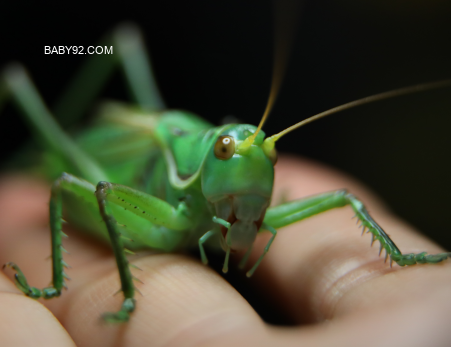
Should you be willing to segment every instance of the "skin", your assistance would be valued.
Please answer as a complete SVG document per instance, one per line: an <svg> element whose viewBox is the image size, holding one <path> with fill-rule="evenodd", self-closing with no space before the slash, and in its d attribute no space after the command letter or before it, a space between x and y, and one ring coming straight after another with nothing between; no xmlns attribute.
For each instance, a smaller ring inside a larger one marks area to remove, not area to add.
<svg viewBox="0 0 451 347"><path fill-rule="evenodd" d="M451 310L451 261L436 265L419 265L403 268L396 265L392 268L378 257L378 246L369 247L371 236L361 237L350 208L346 207L322 214L280 230L270 250L251 281L269 301L276 302L299 326L283 328L265 324L239 293L217 274L198 260L175 254L150 255L142 252L131 261L145 271L132 270L145 283L136 285L144 296L137 295L137 308L129 323L122 325L103 325L99 319L101 313L119 308L123 295L112 296L119 288L119 279L112 254L108 248L69 230L69 239L63 242L70 253L64 259L73 267L67 271L72 280L61 298L40 303L24 296L10 280L12 271L0 272L0 346L44 345L49 346L146 346L335 346L451 346L450 314ZM50 250L47 203L49 195L48 184L15 175L3 177L0 183L0 262L13 261L20 265L32 286L46 286L50 278L50 261L44 261ZM331 169L306 160L283 157L277 163L274 202L280 201L284 195L288 200L345 187L365 202L372 215L390 235L403 252L443 252L441 248L392 215L374 195L355 181ZM251 261L256 261L270 235L264 233L258 237Z"/></svg>

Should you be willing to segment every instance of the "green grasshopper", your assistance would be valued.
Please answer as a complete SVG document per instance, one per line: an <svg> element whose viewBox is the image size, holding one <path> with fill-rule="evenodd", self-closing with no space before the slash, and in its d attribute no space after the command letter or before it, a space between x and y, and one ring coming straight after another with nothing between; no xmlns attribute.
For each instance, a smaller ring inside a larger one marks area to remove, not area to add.
<svg viewBox="0 0 451 347"><path fill-rule="evenodd" d="M65 280L62 239L66 235L62 232L63 214L67 221L99 238L111 243L119 272L124 300L119 312L103 314L107 322L126 322L136 307L134 295L136 291L126 254L132 250L151 248L166 252L199 246L202 263L208 264L205 247L222 248L226 254L222 272L227 272L230 254L235 251L246 251L239 267L245 266L258 232L268 231L272 234L263 252L247 273L248 277L252 276L268 251L277 234L277 229L331 209L350 205L365 231L370 232L374 241L378 240L387 257L401 266L428 263L437 263L449 258L449 253L429 255L424 252L417 254L403 254L355 196L344 190L330 192L270 207L277 156L275 142L290 131L317 119L354 106L407 93L450 85L450 81L433 83L391 91L355 101L311 117L275 135L267 137L261 129L268 113L263 118L258 127L246 124L231 124L215 127L193 114L178 110L166 110L157 88L139 33L133 26L121 26L105 41L112 44L117 52L109 61L96 55L88 61L61 100L60 109L74 119L79 118L91 99L114 68L120 64L124 70L128 85L138 106L129 106L113 102L106 103L99 110L99 123L84 131L73 139L66 134L55 121L22 66L15 64L6 67L0 77L0 105L11 97L29 123L44 150L44 164L41 169L49 179L56 178L51 188L50 209L53 278L51 286L41 289L29 286L25 276L17 265L10 262L5 265L15 270L15 282L19 289L29 297L50 299L61 295ZM85 80L97 73L98 78L86 85Z"/></svg>

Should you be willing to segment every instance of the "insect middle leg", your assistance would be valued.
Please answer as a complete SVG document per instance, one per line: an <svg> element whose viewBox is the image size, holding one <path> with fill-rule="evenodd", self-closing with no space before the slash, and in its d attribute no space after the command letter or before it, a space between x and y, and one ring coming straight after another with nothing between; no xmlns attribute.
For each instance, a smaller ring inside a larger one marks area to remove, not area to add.
<svg viewBox="0 0 451 347"><path fill-rule="evenodd" d="M64 196L69 195L76 197L79 203L88 206L87 210L95 216L102 217L107 229L106 237L111 242L119 272L124 299L121 309L115 313L108 313L103 316L107 322L124 322L129 319L129 315L135 307L133 278L126 255L119 226L114 215L121 216L121 221L129 219L131 225L136 226L145 221L144 227L139 230L131 230L127 236L134 235L141 246L152 237L139 234L148 228L150 222L182 233L192 225L187 213L185 204L181 203L178 209L165 202L152 196L127 187L106 182L99 182L96 188L93 184L69 174L64 174L53 183L50 205L50 223L52 236L53 286L41 290L29 286L24 275L18 266L13 263L5 264L16 271L15 280L18 287L28 296L35 298L43 297L48 299L60 295L64 284L65 274L62 269L66 265L62 259L61 237L62 215ZM132 203L135 208L129 208ZM88 216L81 216L78 218L85 218Z"/></svg>
<svg viewBox="0 0 451 347"><path fill-rule="evenodd" d="M47 299L60 296L63 287L65 287L64 279L68 278L63 269L68 265L63 261L62 252L65 251L62 245L62 237L66 235L62 231L62 190L67 189L71 190L84 197L89 198L92 193L94 186L85 181L77 179L72 176L65 174L55 181L51 189L51 197L49 206L52 252L52 286L41 289L34 287L30 287L24 275L18 266L14 263L8 262L5 266L9 267L16 271L15 278L15 282L18 288L26 295L32 298L37 299L41 297Z"/></svg>
<svg viewBox="0 0 451 347"><path fill-rule="evenodd" d="M373 243L376 239L380 242L381 248L386 250L387 257L390 257L390 262L395 262L401 266L429 263L438 263L450 257L451 253L441 253L428 256L427 252L403 254L385 232L374 220L369 214L362 202L357 199L354 195L350 194L345 190L339 190L332 192L326 193L290 202L277 206L268 209L264 221L266 224L276 228L282 227L328 210L349 205L354 211L356 217L360 220L363 230L371 233Z"/></svg>

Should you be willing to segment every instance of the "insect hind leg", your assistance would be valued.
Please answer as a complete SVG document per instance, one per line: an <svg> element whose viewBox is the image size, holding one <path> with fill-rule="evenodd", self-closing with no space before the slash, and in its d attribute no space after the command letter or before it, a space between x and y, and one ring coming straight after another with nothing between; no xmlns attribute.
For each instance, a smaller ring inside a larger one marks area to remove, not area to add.
<svg viewBox="0 0 451 347"><path fill-rule="evenodd" d="M0 74L0 103L5 102L11 98L28 122L36 137L44 149L62 156L70 162L80 175L89 180L95 182L102 180L108 179L105 173L95 160L81 150L75 142L65 133L54 119L26 71L24 67L16 62L7 66Z"/></svg>
<svg viewBox="0 0 451 347"><path fill-rule="evenodd" d="M142 108L146 110L157 110L164 109L165 105L158 89L151 66L151 62L146 50L140 30L133 23L122 23L97 44L106 48L112 48L111 54L92 55L85 61L59 99L54 108L54 112L56 116L64 126L70 125L80 119L90 104L101 90L109 78L118 67L122 67L127 85L133 99Z"/></svg>

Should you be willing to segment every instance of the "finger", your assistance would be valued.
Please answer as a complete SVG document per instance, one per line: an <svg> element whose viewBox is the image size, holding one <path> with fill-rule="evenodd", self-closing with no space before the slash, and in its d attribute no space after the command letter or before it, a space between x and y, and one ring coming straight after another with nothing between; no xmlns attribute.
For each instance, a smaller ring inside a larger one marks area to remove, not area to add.
<svg viewBox="0 0 451 347"><path fill-rule="evenodd" d="M228 346L232 344L256 346L330 346L334 340L336 346L371 346L367 339L374 331L375 323L385 332L384 338L401 339L407 330L399 328L422 324L423 328L445 318L445 310L435 311L433 318L428 318L428 324L421 323L411 311L394 313L391 320L380 323L381 318L387 317L387 312L373 312L369 315L365 313L346 319L340 320L337 324L319 327L314 329L294 329L281 331L265 326L239 295L216 274L198 262L179 256L165 254L149 256L133 261L144 270L140 277L145 284L138 286L144 297L138 296L138 309L127 324L119 327L101 325L98 319L91 319L113 307L119 307L121 298L112 297L113 289L119 285L114 264L111 264L111 273L107 272L102 278L89 282L78 288L74 298L65 296L70 302L68 311L60 317L79 345L94 346L101 344L107 346L116 344L120 346L178 346L183 345ZM395 321L397 329L394 333L388 329ZM432 308L425 313L431 312L433 306L426 302L423 306ZM90 270L80 269L84 273ZM362 329L356 332L356 328Z"/></svg>
<svg viewBox="0 0 451 347"><path fill-rule="evenodd" d="M0 346L53 346L58 347L75 346L74 342L52 313L47 310L43 305L22 295L6 277L2 272L0 274Z"/></svg>
<svg viewBox="0 0 451 347"><path fill-rule="evenodd" d="M418 265L406 268L402 268L394 264L392 268L379 257L379 246L370 248L371 237L367 234L360 238L360 231L352 218L355 213L348 207L329 211L281 229L256 274L255 279L267 292L267 296L276 298L298 322L312 322L328 319L351 312L357 308L384 305L388 305L388 299L395 301L420 300L425 294L451 287L450 278L450 261L436 265ZM403 253L427 251L429 253L443 252L441 248L417 233L404 223L395 217L369 192L360 185L347 177L324 167L310 162L282 158L278 164L276 175L276 195L282 191L288 192L288 200L337 189L347 188L365 203L374 219L387 231ZM263 235L258 241L253 256L254 261L268 239L269 235ZM428 280L436 284L435 288L430 288Z"/></svg>
<svg viewBox="0 0 451 347"><path fill-rule="evenodd" d="M298 329L272 328L271 335L277 341L277 345L291 346L340 347L379 347L383 346L412 347L435 346L449 346L451 341L451 332L449 328L448 318L451 307L451 302L447 293L443 293L438 296L424 297L422 301L413 301L408 305L399 305L395 304L388 308L384 307L368 310L360 310L349 315L344 316L318 324L306 326Z"/></svg>

